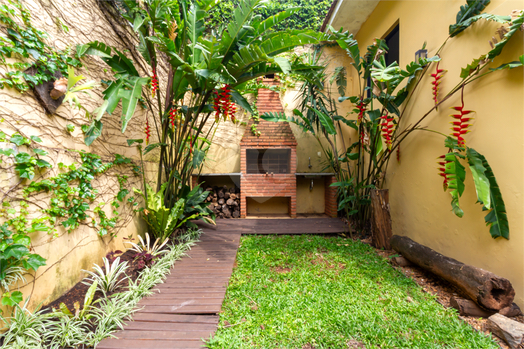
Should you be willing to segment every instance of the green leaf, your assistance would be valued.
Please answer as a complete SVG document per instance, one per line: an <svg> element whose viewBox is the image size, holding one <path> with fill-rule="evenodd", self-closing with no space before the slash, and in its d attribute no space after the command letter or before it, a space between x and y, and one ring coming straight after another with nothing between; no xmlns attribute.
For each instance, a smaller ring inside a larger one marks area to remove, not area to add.
<svg viewBox="0 0 524 349"><path fill-rule="evenodd" d="M33 179L34 177L34 168L32 165L28 164L19 164L15 166L15 171L18 172L19 176L22 178Z"/></svg>
<svg viewBox="0 0 524 349"><path fill-rule="evenodd" d="M482 161L482 166L486 169L485 174L489 181L490 187L490 193L491 209L485 217L486 225L490 227L490 233L493 238L502 237L509 239L509 224L506 212L504 201L494 174L489 164L483 155L477 153L477 157Z"/></svg>
<svg viewBox="0 0 524 349"><path fill-rule="evenodd" d="M520 67L524 66L524 55L522 55L519 57L519 61L515 61L503 64L498 67L494 68L490 68L490 70L495 71L501 70L504 69L511 69Z"/></svg>
<svg viewBox="0 0 524 349"><path fill-rule="evenodd" d="M231 96L234 102L245 110L252 114L253 114L253 111L250 104L249 103L242 95L235 90L232 90L231 92Z"/></svg>
<svg viewBox="0 0 524 349"><path fill-rule="evenodd" d="M477 200L487 209L491 209L490 185L489 181L486 176L486 168L482 165L482 160L477 152L471 148L467 148L467 156L469 167L472 173L477 195Z"/></svg>
<svg viewBox="0 0 524 349"><path fill-rule="evenodd" d="M0 154L2 154L9 157L10 156L14 154L14 149L10 148L6 149L0 149Z"/></svg>
<svg viewBox="0 0 524 349"><path fill-rule="evenodd" d="M2 301L1 300L2 305L5 305L13 307L19 303L23 300L23 294L19 291L15 291L11 293L7 292L3 294Z"/></svg>
<svg viewBox="0 0 524 349"><path fill-rule="evenodd" d="M309 109L313 110L318 117L320 122L324 128L327 133L331 135L335 135L336 133L336 129L334 125L333 121L330 116L316 109L312 108Z"/></svg>
<svg viewBox="0 0 524 349"><path fill-rule="evenodd" d="M18 146L21 146L25 144L30 144L30 141L26 138L22 136L19 134L15 134L11 137L10 142Z"/></svg>
<svg viewBox="0 0 524 349"><path fill-rule="evenodd" d="M134 78L130 81L131 83L131 90L120 90L119 95L124 99L122 102L122 117L121 115L122 123L122 127L121 132L124 133L127 127L128 122L130 121L133 116L139 99L142 95L142 87L151 80L148 78Z"/></svg>
<svg viewBox="0 0 524 349"><path fill-rule="evenodd" d="M123 189L119 191L117 195L117 199L121 202L123 202L123 201L128 194L129 194L129 190L125 189Z"/></svg>
<svg viewBox="0 0 524 349"><path fill-rule="evenodd" d="M206 153L204 150L198 149L194 149L193 152L192 164L194 169L198 168L201 165L205 158Z"/></svg>
<svg viewBox="0 0 524 349"><path fill-rule="evenodd" d="M5 249L3 253L3 257L4 259L8 259L12 257L19 260L29 253L29 251L27 247L23 245L19 244L14 244L9 246Z"/></svg>
<svg viewBox="0 0 524 349"><path fill-rule="evenodd" d="M42 167L48 168L52 168L52 165L48 162L44 160L40 159L37 159L36 162L36 166L40 168L44 168Z"/></svg>
<svg viewBox="0 0 524 349"><path fill-rule="evenodd" d="M103 125L101 121L94 120L86 131L84 141L87 146L90 146L94 141L97 138L101 135L102 131Z"/></svg>
<svg viewBox="0 0 524 349"><path fill-rule="evenodd" d="M47 265L46 264L46 259L37 254L31 254L24 264L26 269L33 269L35 272L39 267Z"/></svg>
<svg viewBox="0 0 524 349"><path fill-rule="evenodd" d="M130 146L134 144L135 143L141 144L143 143L143 139L128 139L127 142L128 146Z"/></svg>
<svg viewBox="0 0 524 349"><path fill-rule="evenodd" d="M75 126L70 124L66 125L66 127L67 131L71 133L74 132L75 128Z"/></svg>
<svg viewBox="0 0 524 349"><path fill-rule="evenodd" d="M77 45L77 55L79 58L86 54L99 56L103 58L111 58L111 48L102 42L95 41L84 45Z"/></svg>
<svg viewBox="0 0 524 349"><path fill-rule="evenodd" d="M464 183L466 175L465 168L459 161L460 155L456 153L453 152L446 154L445 160L449 162L445 165L445 172L448 176L449 181L448 186L451 189L457 190L458 196L462 196L465 187Z"/></svg>
<svg viewBox="0 0 524 349"><path fill-rule="evenodd" d="M35 142L40 143L43 141L37 136L30 136L30 139L34 141Z"/></svg>
<svg viewBox="0 0 524 349"><path fill-rule="evenodd" d="M450 37L454 37L466 29L472 24L482 18L486 16L494 16L487 13L480 14L490 2L490 0L467 0L467 6L461 6L459 11L456 17L456 23L449 26L449 33ZM495 16L493 17L503 17L501 16Z"/></svg>
<svg viewBox="0 0 524 349"><path fill-rule="evenodd" d="M144 155L148 153L154 149L161 146L166 146L169 144L163 143L152 143L154 144L149 144L144 150Z"/></svg>
<svg viewBox="0 0 524 349"><path fill-rule="evenodd" d="M62 302L59 306L61 312L66 315L70 317L74 317L74 315L68 308L66 304Z"/></svg>
<svg viewBox="0 0 524 349"><path fill-rule="evenodd" d="M15 155L15 163L20 164L24 164L30 162L32 159L31 155L27 153L23 152L21 152Z"/></svg>
<svg viewBox="0 0 524 349"><path fill-rule="evenodd" d="M48 152L42 149L33 149L33 152L38 155L41 156L47 156L48 154Z"/></svg>

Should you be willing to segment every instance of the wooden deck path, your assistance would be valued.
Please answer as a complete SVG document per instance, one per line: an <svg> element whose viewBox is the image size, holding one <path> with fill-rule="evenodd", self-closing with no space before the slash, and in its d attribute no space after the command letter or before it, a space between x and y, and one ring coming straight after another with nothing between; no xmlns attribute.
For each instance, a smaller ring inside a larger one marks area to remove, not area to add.
<svg viewBox="0 0 524 349"><path fill-rule="evenodd" d="M133 321L128 321L123 331L115 332L116 339L111 338L102 341L96 348L101 349L117 349L138 348L142 349L183 348L191 349L204 347L203 339L209 338L217 329L221 307L234 265L241 234L311 234L344 232L345 225L339 220L327 218L309 218L305 219L253 219L219 220L216 227L205 226L199 243L187 252L188 256L176 262L165 282L156 286L157 293L140 301L138 305L144 307L133 315Z"/></svg>

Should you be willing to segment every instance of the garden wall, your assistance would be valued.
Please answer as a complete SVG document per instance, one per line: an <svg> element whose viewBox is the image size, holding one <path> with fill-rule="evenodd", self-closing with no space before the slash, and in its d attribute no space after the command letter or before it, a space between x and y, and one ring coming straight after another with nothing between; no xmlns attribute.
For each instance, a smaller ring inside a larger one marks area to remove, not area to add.
<svg viewBox="0 0 524 349"><path fill-rule="evenodd" d="M450 195L442 190L442 178L438 176L436 158L446 152L442 136L423 131L415 132L402 143L400 163L391 160L385 183L390 190L390 200L394 234L405 235L446 255L472 265L486 269L509 279L516 290L515 302L524 307L524 259L522 251L524 244L524 148L524 85L522 68L497 72L466 87L464 98L466 109L476 111L475 122L470 133L465 136L467 144L485 156L493 169L505 201L510 227L510 241L500 238L493 240L484 222L485 213L477 202L474 184L469 172L466 177L466 189L460 201L465 216L460 219L451 212ZM415 58L415 53L427 41L428 56L432 57L448 36L448 25L455 23L457 12L464 1L381 1L356 35L362 53L375 38L383 38L398 21L400 25L400 66L404 67ZM440 68L448 70L443 79L440 92L442 96L459 81L460 70L476 58L490 50L489 43L499 25L481 20L456 37L449 40L441 54ZM433 104L431 91L430 76L426 76L410 105L404 125L416 122ZM449 134L451 107L460 105L460 95L456 94L422 124L432 130ZM493 67L515 60L523 53L523 32L519 31L504 49L504 53L494 60ZM508 16L514 9L522 9L522 1L507 1L493 0L484 12ZM359 93L355 85L350 95ZM353 69L347 64L348 72ZM342 103L350 105L349 101Z"/></svg>
<svg viewBox="0 0 524 349"><path fill-rule="evenodd" d="M36 173L33 182L56 176L70 169L59 168L59 162L67 166L81 163L79 153L83 151L99 155L104 163L112 162L117 154L133 159L132 163L112 166L109 170L96 176L92 182L93 188L98 191L87 212L87 218L80 222L80 226L68 233L59 220L55 225L56 232L48 233L44 231L31 234L33 252L47 259L47 265L39 268L37 272L24 275L28 282L18 285L26 298L30 296L30 308L34 309L38 304L51 302L78 282L85 275L80 269L91 269L94 263L100 264L106 253L112 250L125 250L124 239L136 239L136 234L145 232L145 226L134 210L132 188L141 188L141 178L133 172L133 165L140 165L139 155L135 146L129 147L125 141L129 138L144 138L143 130L146 114L138 107L134 117L128 125L125 135L121 133L120 106L112 116L105 115L102 120L104 124L102 135L88 148L84 143L84 135L80 127L89 123L84 112L62 104L53 115L47 115L31 91L21 94L12 88L0 90L0 130L9 135L17 132L26 137L37 136L43 140L39 147L50 154L42 157L53 166L49 169ZM58 1L42 0L24 0L23 5L30 10L34 27L49 34L48 44L57 49L63 50L70 46L74 50L76 45L98 40L123 51L133 46L132 42L124 40L126 29L106 17L99 7L101 3L95 0ZM21 180L14 171L13 160L0 155L0 199L4 205L0 224L20 214L22 193L31 180ZM84 67L76 70L76 74L85 76L87 80L95 80L99 86L100 80L111 80L112 76L108 66L97 57L87 56L82 62ZM23 201L29 203L27 220L44 216L42 210L48 209L53 192L32 193ZM90 91L91 96L80 95L81 104L90 112L102 104L104 85ZM115 227L108 229L106 236L100 237L100 214L96 213L96 207L100 207L106 214L108 219L118 216ZM154 165L155 155L151 155L145 165L148 178L155 178ZM117 200L116 196L123 189L130 191L122 201ZM113 212L112 202L118 202L117 215ZM149 73L142 62L143 71L139 73L146 77ZM120 186L117 176L128 176ZM8 209L13 209L17 212L6 217ZM14 145L9 143L0 143L0 148ZM28 151L23 145L16 151ZM5 74L6 68L2 65L0 72ZM7 4L7 0L0 0L0 4Z"/></svg>

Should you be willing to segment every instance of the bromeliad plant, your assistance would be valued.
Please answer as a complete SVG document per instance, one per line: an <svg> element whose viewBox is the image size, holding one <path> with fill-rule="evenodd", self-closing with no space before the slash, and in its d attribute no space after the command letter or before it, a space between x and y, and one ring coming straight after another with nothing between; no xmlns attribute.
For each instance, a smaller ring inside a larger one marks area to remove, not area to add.
<svg viewBox="0 0 524 349"><path fill-rule="evenodd" d="M100 56L113 70L114 78L104 92L105 103L94 113L91 124L86 130L86 143L90 144L101 134L104 115L113 113L122 101L122 132L124 132L138 105L147 110L145 123L147 128L146 143L153 142L143 149L145 154L159 147L159 163L156 192L165 183L164 206L169 209L177 206L188 190L192 173L202 166L216 125L226 119L232 119L234 103L251 112L250 104L240 94L247 81L269 74L296 71L308 71L314 68L292 61L278 55L301 45L318 43L329 36L310 30L291 30L279 32L273 29L296 12L298 8L291 8L264 20L254 12L265 4L264 0L241 0L233 11L233 18L222 32L217 32L207 27L210 12L218 3L213 0L146 0L142 1L124 0L118 2L117 9L128 23L132 23L139 42L137 49L147 64L148 76L139 74L137 62L133 62L121 52L100 42L94 42L77 47L79 56L87 54ZM166 80L160 81L162 71L166 72Z"/></svg>
<svg viewBox="0 0 524 349"><path fill-rule="evenodd" d="M128 267L127 262L120 263L120 257L117 257L111 264L108 259L104 257L103 259L104 265L104 269L95 263L94 272L85 270L81 270L90 275L90 276L84 284L92 286L92 285L97 284L96 288L102 292L106 296L117 289L122 281L123 281L129 277L125 273Z"/></svg>

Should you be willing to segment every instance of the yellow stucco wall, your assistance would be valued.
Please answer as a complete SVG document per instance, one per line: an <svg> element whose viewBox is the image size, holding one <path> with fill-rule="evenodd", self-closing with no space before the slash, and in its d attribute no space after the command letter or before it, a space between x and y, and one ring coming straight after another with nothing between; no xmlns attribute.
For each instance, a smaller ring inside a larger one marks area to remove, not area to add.
<svg viewBox="0 0 524 349"><path fill-rule="evenodd" d="M47 115L30 91L22 94L13 89L6 88L0 91L0 129L9 135L19 132L27 136L39 136L43 141L41 148L49 152L49 156L42 157L53 165L52 169L37 173L35 181L63 172L56 166L60 162L66 164L79 163L78 151L82 150L100 155L104 162L114 160L114 154L120 154L138 161L139 157L136 147L128 147L125 141L129 138L143 138L144 115L139 107L125 134L120 133L120 108L111 116L105 115L102 120L104 124L102 136L89 147L84 144L81 126L88 123L84 112L72 108L66 103L59 107L54 115ZM34 309L37 305L49 303L60 296L86 275L80 269L91 269L94 263L100 264L108 251L126 249L123 238L136 238L137 234L146 231L145 225L130 205L124 202L119 209L120 216L112 236L99 237L89 218L69 234L59 224L56 238L44 232L30 234L34 251L47 259L47 265L38 269L36 273L26 273L27 285L18 284L25 298L30 297L29 309ZM124 51L126 47L115 33L99 8L95 0L53 1L24 0L23 4L31 12L33 26L50 34L48 43L58 49L98 40ZM89 217L94 217L93 209L99 202L105 202L104 210L109 218L113 217L111 203L119 189L117 174L130 176L127 186L132 195L132 187L142 188L140 177L133 176L130 166L120 166L96 177L92 183L94 188L99 190L99 194L87 213ZM11 160L3 158L0 171L0 194L4 201L10 201L18 211L21 191L30 181L22 181L20 185L7 193L18 180L13 168L8 166ZM110 80L112 75L108 66L96 57L87 57L82 60L84 67L75 71L77 75L83 74L88 80L95 80L99 85L101 79ZM30 219L42 216L41 208L48 208L50 195L43 193L28 198ZM103 103L103 85L90 91L92 98L86 95L79 96L83 106L91 112ZM147 161L145 165L148 179L155 179L155 161ZM68 33L61 31L56 24L58 18L70 28ZM76 126L74 132L70 133L65 129L68 124ZM147 71L139 70L142 75L148 75ZM0 0L0 4L7 4L7 0ZM155 159L153 153L146 160ZM0 72L5 73L5 67L0 67ZM5 218L0 218L0 225L4 222ZM163 68L158 75L165 74Z"/></svg>
<svg viewBox="0 0 524 349"><path fill-rule="evenodd" d="M484 222L484 213L476 202L476 195L470 171L466 177L466 189L460 202L464 212L464 218L458 218L451 212L450 195L442 190L442 180L437 173L436 158L447 151L443 144L443 137L426 132L412 133L401 146L401 164L394 161L390 163L386 179L386 187L390 189L391 210L394 234L405 235L446 255L472 265L486 269L509 279L516 290L515 302L524 307L524 228L523 224L524 172L524 93L523 68L518 68L495 73L466 87L465 98L466 109L476 110L475 122L471 133L465 136L467 145L475 149L487 158L495 174L504 198L510 225L510 240L492 239ZM356 36L362 53L375 37L382 38L396 21L400 23L400 65L404 66L414 59L415 52L427 41L428 56L432 56L448 36L448 26L455 22L455 16L464 1L381 1ZM441 54L442 60L440 67L448 70L441 86L441 96L459 82L460 69L476 58L490 50L489 42L499 25L495 23L481 21L449 41ZM409 105L404 125L415 122L432 106L432 100L430 80L426 77ZM458 93L422 123L424 127L449 134L450 107L460 105ZM502 63L516 60L523 52L523 32L519 31L491 66L496 67ZM523 1L493 1L484 11L499 15L509 15L512 10L524 8Z"/></svg>

